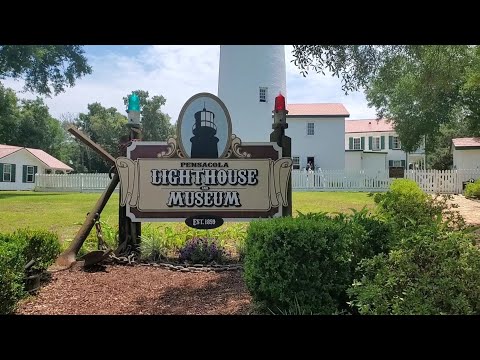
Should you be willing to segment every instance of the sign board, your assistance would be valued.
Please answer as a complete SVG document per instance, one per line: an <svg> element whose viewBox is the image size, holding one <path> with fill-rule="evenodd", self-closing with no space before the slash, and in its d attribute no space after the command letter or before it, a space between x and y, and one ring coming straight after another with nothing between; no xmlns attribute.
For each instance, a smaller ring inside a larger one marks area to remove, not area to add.
<svg viewBox="0 0 480 360"><path fill-rule="evenodd" d="M231 120L227 109L222 101L214 95L207 93L200 93L190 98L182 108L177 124L177 136L165 142L152 142L134 141L127 149L127 156L115 159L120 179L121 206L126 206L126 214L133 222L172 221L186 221L187 225L199 228L213 228L219 226L225 221L245 221L255 218L282 217L282 206L287 206L287 198L292 159L282 157L282 149L275 143L244 143L232 133Z"/></svg>

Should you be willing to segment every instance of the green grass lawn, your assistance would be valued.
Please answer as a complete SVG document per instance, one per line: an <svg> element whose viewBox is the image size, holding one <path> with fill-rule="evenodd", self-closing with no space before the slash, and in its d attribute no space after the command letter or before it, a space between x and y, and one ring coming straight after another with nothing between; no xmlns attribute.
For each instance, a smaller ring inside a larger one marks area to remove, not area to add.
<svg viewBox="0 0 480 360"><path fill-rule="evenodd" d="M0 232L8 232L25 227L46 229L57 233L62 240L73 238L89 212L100 197L101 193L49 193L25 191L0 191ZM293 192L293 215L297 216L297 210L303 213L314 212L350 212L350 208L360 209L366 206L372 209L374 200L365 193L333 192ZM113 194L101 215L101 219L111 225L116 226L118 219L118 194ZM156 226L165 226L158 222ZM228 223L222 227L229 227Z"/></svg>

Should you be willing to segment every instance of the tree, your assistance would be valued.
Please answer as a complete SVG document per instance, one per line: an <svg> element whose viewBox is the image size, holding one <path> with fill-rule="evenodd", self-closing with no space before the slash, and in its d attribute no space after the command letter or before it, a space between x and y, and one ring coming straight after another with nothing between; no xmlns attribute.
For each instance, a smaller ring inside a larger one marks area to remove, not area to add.
<svg viewBox="0 0 480 360"><path fill-rule="evenodd" d="M428 167L437 170L448 170L452 168L453 162L453 155L451 150L453 138L462 137L468 137L470 133L468 121L464 119L458 121L446 124L441 124L438 132L432 140L435 145L427 154Z"/></svg>
<svg viewBox="0 0 480 360"><path fill-rule="evenodd" d="M31 91L43 95L50 96L52 93L56 95L64 91L66 86L74 86L75 80L92 72L91 68L88 64L82 46L76 45L0 45L0 79L11 78L17 79L21 78L25 81L24 90Z"/></svg>
<svg viewBox="0 0 480 360"><path fill-rule="evenodd" d="M62 113L59 118L61 125L64 137L61 145L60 150L58 157L61 161L67 164L73 168L75 172L82 173L88 172L88 168L86 168L84 164L83 157L85 150L84 146L72 135L67 131L68 127L71 125L77 126L78 116L71 113Z"/></svg>
<svg viewBox="0 0 480 360"><path fill-rule="evenodd" d="M165 105L166 99L162 96L154 96L150 99L148 91L136 90L135 92L140 100L142 119L142 138L146 141L165 141L175 133L175 127L170 122L170 116L161 111L161 107ZM128 102L128 95L122 99L127 107Z"/></svg>
<svg viewBox="0 0 480 360"><path fill-rule="evenodd" d="M127 135L128 130L126 125L128 121L126 117L118 112L115 107L107 108L103 107L99 102L88 105L88 114L81 113L76 121L76 126L90 137L93 141L97 143L113 156L116 157L120 155L119 142L121 137ZM89 171L98 172L107 172L112 167L91 150L83 147L85 153L83 164Z"/></svg>
<svg viewBox="0 0 480 360"><path fill-rule="evenodd" d="M50 115L49 110L40 97L35 100L23 100L19 101L14 91L10 89L4 88L0 83L0 144L4 144L41 149L54 156L58 156L64 137L60 123Z"/></svg>
<svg viewBox="0 0 480 360"><path fill-rule="evenodd" d="M319 45L313 46L294 46L294 61L305 77L311 68L318 72L328 70L342 79L342 87L345 92L364 89L370 106L376 107L378 117L385 117L392 120L405 151L413 151L419 146L423 138L427 137L427 152L436 151L439 132L442 125L454 125L464 118L468 120L470 135L479 134L480 126L480 56L479 47L462 45L406 45L384 46L362 45L327 46Z"/></svg>
<svg viewBox="0 0 480 360"><path fill-rule="evenodd" d="M45 151L51 155L57 157L60 151L61 145L64 139L64 134L62 130L60 122L51 116L47 107L40 97L35 100L21 100L21 104L19 108L19 115L17 123L16 134L15 138L12 142L13 145L40 149Z"/></svg>
<svg viewBox="0 0 480 360"><path fill-rule="evenodd" d="M18 101L15 93L12 89L4 88L0 83L0 144L12 144L16 137L17 124L19 116Z"/></svg>

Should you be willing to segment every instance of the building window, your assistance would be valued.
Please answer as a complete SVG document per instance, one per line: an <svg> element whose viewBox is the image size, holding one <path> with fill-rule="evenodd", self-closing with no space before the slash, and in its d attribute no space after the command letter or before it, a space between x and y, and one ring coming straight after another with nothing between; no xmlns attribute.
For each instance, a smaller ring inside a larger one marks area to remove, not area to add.
<svg viewBox="0 0 480 360"><path fill-rule="evenodd" d="M403 166L402 161L403 160L390 160L390 167L401 167Z"/></svg>
<svg viewBox="0 0 480 360"><path fill-rule="evenodd" d="M372 149L370 150L381 150L381 141L380 137L373 137L372 140Z"/></svg>
<svg viewBox="0 0 480 360"><path fill-rule="evenodd" d="M359 138L353 138L353 150L361 150L361 139Z"/></svg>
<svg viewBox="0 0 480 360"><path fill-rule="evenodd" d="M268 88L266 87L260 87L259 90L259 101L262 102L267 102L267 98L268 94L267 95Z"/></svg>
<svg viewBox="0 0 480 360"><path fill-rule="evenodd" d="M26 182L29 183L33 183L34 181L34 166L27 166L27 171Z"/></svg>
<svg viewBox="0 0 480 360"><path fill-rule="evenodd" d="M293 156L292 159L293 165L293 169L295 170L299 170L300 168L300 157L298 156Z"/></svg>
<svg viewBox="0 0 480 360"><path fill-rule="evenodd" d="M12 165L10 164L3 164L3 182L11 182L12 180Z"/></svg>
<svg viewBox="0 0 480 360"><path fill-rule="evenodd" d="M393 136L392 143L392 149L399 149L401 148L401 144L398 136Z"/></svg>
<svg viewBox="0 0 480 360"><path fill-rule="evenodd" d="M307 135L314 135L314 123L307 123Z"/></svg>

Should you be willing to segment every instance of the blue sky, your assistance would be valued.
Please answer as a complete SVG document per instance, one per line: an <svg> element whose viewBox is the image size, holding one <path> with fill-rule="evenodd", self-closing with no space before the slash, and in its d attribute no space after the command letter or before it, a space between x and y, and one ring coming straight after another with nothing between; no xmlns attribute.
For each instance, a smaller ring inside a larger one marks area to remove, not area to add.
<svg viewBox="0 0 480 360"><path fill-rule="evenodd" d="M104 107L114 107L126 115L122 97L134 90L139 89L148 91L150 95L163 95L166 99L166 105L161 109L172 117L172 123L177 119L183 104L193 95L200 92L209 92L217 95L219 52L219 45L114 45L108 46L90 45L85 47L85 53L93 70L92 74L78 80L73 88L68 88L65 92L54 97L44 99L52 115L57 118L74 116L81 112L87 112L87 104L99 101ZM340 79L327 75L325 76L311 72L305 79L300 73L298 69L290 62L293 58L291 54L292 46L286 45L287 76L287 103L310 103L333 102L343 103L350 113L350 119L358 119L375 118L375 110L368 107L364 94L360 92L345 95L341 88ZM18 91L22 90L23 82L6 79L4 85ZM34 99L36 95L28 93L18 93L19 97Z"/></svg>

